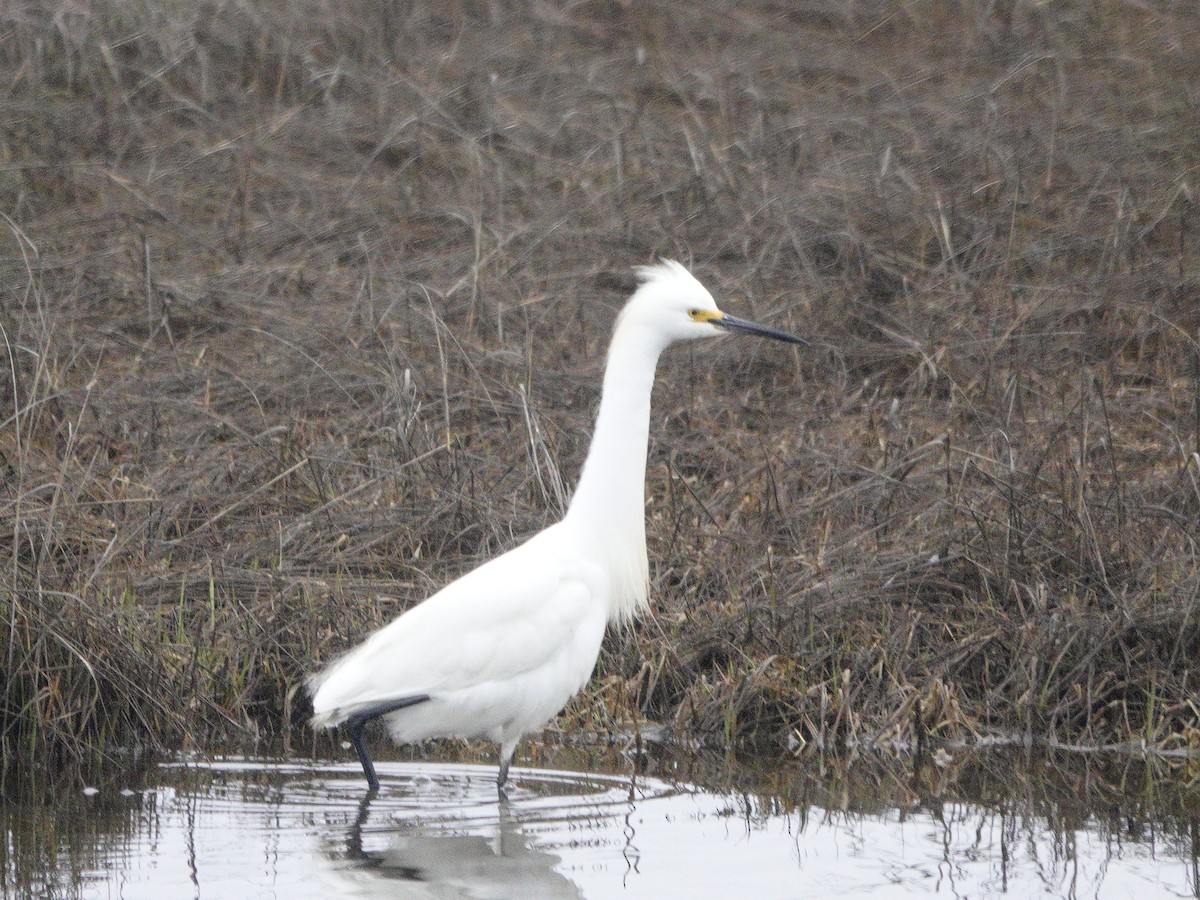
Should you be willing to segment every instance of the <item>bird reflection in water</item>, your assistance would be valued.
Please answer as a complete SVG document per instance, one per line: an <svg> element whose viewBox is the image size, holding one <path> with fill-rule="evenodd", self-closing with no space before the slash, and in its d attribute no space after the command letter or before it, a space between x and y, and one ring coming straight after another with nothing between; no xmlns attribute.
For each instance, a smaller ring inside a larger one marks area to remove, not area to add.
<svg viewBox="0 0 1200 900"><path fill-rule="evenodd" d="M368 792L359 803L357 814L346 835L346 857L355 862L354 871L369 870L373 876L389 881L388 896L411 897L439 896L550 898L578 898L584 896L578 886L555 869L563 862L557 855L531 846L507 797L498 800L494 837L475 834L432 833L421 830L419 823L394 823L372 830L367 826L376 792ZM365 849L363 837L372 833L388 837L386 849ZM404 890L394 882L410 882L411 891Z"/></svg>

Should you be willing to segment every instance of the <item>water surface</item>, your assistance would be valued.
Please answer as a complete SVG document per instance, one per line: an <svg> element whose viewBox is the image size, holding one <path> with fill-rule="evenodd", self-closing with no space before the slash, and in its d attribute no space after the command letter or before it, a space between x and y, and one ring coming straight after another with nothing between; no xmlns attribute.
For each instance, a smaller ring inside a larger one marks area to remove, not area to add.
<svg viewBox="0 0 1200 900"><path fill-rule="evenodd" d="M7 896L130 898L317 897L724 898L887 897L908 895L1054 897L1197 896L1200 800L1186 770L1129 759L1027 759L1015 753L968 754L916 767L902 760L801 760L781 766L696 765L695 754L658 758L640 775L622 758L558 756L556 769L515 769L506 800L496 797L494 765L424 762L381 762L382 791L370 798L356 764L238 757L184 759L83 789L74 785L49 802L28 797L5 802L4 888ZM610 772L569 771L568 764Z"/></svg>

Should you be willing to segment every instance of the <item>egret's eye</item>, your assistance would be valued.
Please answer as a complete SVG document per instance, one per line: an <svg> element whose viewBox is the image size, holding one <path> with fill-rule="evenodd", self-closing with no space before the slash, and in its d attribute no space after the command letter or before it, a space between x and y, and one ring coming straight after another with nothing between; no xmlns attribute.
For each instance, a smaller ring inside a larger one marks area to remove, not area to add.
<svg viewBox="0 0 1200 900"><path fill-rule="evenodd" d="M702 315L702 311L698 308L693 308L688 310L688 315L694 320L699 320Z"/></svg>

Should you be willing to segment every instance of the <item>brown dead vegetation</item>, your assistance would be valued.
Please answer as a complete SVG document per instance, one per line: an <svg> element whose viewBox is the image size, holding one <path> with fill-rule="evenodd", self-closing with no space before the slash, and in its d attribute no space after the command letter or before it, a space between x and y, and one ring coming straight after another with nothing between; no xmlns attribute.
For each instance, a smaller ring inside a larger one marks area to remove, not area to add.
<svg viewBox="0 0 1200 900"><path fill-rule="evenodd" d="M142 741L167 746L303 718L291 688L309 671L445 581L554 519L585 454L607 335L633 265L663 254L691 261L725 306L815 339L809 352L730 342L705 355L671 354L656 390L648 507L655 612L630 632L610 636L593 686L563 725L620 728L634 709L697 736L732 742L763 734L798 745L912 744L1000 733L1085 743L1197 748L1200 591L1200 225L1194 187L1200 155L1200 22L1191 3L1120 0L736 3L68 2L10 2L0 13L0 352L0 547L5 662L0 714L8 759Z"/></svg>

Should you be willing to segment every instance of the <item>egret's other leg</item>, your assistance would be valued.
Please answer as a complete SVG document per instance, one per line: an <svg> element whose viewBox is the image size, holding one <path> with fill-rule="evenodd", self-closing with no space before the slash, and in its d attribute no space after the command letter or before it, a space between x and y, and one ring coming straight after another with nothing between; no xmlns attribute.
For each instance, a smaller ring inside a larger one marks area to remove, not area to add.
<svg viewBox="0 0 1200 900"><path fill-rule="evenodd" d="M499 769L497 781L497 786L500 792L503 793L503 788L507 781L510 764L514 755L519 738L507 741L505 741L501 744L499 752Z"/></svg>

